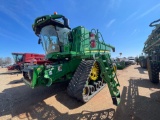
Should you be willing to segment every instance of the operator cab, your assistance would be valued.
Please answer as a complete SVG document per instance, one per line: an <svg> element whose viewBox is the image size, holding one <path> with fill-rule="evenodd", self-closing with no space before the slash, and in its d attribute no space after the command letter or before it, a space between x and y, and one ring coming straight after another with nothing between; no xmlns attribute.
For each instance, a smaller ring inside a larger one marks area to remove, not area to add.
<svg viewBox="0 0 160 120"><path fill-rule="evenodd" d="M39 38L39 39L38 43L40 44L41 43L46 54L54 53L59 52L63 52L64 50L64 46L69 43L68 39L68 35L70 31L70 28L68 23L68 19L66 18L62 15L57 15L57 13L54 13L54 15L48 15L40 17L36 19L34 25L32 26L35 33Z"/></svg>
<svg viewBox="0 0 160 120"><path fill-rule="evenodd" d="M46 55L47 54L55 52L63 52L63 46L67 44L68 44L69 40L68 42L68 34L70 30L67 28L63 28L58 26L48 25L46 26L44 26L41 30L39 36L40 40L44 50L45 50Z"/></svg>
<svg viewBox="0 0 160 120"><path fill-rule="evenodd" d="M15 61L15 63L19 62L23 62L23 54L17 53L12 53L14 61Z"/></svg>

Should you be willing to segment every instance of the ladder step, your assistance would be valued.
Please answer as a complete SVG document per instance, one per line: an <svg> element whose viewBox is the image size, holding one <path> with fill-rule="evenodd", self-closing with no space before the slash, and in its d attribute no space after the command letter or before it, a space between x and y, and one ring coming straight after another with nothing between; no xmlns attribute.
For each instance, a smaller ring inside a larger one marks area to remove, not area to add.
<svg viewBox="0 0 160 120"><path fill-rule="evenodd" d="M120 91L119 94L118 92L116 96L112 96L112 100L114 105L119 105L120 101Z"/></svg>
<svg viewBox="0 0 160 120"><path fill-rule="evenodd" d="M108 71L110 69L107 67L104 68Z"/></svg>
<svg viewBox="0 0 160 120"><path fill-rule="evenodd" d="M116 86L120 86L120 84L118 83L116 83Z"/></svg>
<svg viewBox="0 0 160 120"><path fill-rule="evenodd" d="M103 60L103 62L107 62L107 60Z"/></svg>
<svg viewBox="0 0 160 120"><path fill-rule="evenodd" d="M118 105L120 102L120 93L118 89L116 88L119 86L120 86L118 81L115 80L116 75L117 74L113 72L114 70L112 65L112 61L109 59L104 55L103 57L102 55L102 59L101 64L103 65L102 78L107 84L108 82L108 86L112 99L114 105Z"/></svg>
<svg viewBox="0 0 160 120"><path fill-rule="evenodd" d="M117 106L118 104L119 106L120 101L120 97L112 97L113 104Z"/></svg>

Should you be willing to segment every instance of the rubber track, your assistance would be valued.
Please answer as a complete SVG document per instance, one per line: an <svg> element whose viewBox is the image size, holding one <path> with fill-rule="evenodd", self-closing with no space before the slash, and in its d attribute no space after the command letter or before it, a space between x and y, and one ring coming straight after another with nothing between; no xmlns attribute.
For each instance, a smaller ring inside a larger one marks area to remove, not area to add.
<svg viewBox="0 0 160 120"><path fill-rule="evenodd" d="M87 96L87 97L82 95L83 91L84 86L85 88L86 83L89 79L90 72L93 66L95 61L93 60L85 60L87 61L82 61L78 67L69 84L67 90L68 94L72 97L76 98L81 101L83 102L87 102L88 101L102 89L104 88L105 84L91 95Z"/></svg>

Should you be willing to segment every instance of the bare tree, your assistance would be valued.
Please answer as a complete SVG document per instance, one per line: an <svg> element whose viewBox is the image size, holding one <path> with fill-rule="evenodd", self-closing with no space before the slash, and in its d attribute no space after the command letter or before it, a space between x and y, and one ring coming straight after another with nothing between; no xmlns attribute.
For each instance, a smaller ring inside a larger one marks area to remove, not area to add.
<svg viewBox="0 0 160 120"><path fill-rule="evenodd" d="M0 66L7 65L11 64L12 63L12 59L9 57L2 58L1 56L0 61Z"/></svg>
<svg viewBox="0 0 160 120"><path fill-rule="evenodd" d="M0 58L0 66L2 66L3 62L3 58Z"/></svg>
<svg viewBox="0 0 160 120"><path fill-rule="evenodd" d="M10 57L6 57L4 61L6 65L7 64L11 64L12 63L12 59Z"/></svg>

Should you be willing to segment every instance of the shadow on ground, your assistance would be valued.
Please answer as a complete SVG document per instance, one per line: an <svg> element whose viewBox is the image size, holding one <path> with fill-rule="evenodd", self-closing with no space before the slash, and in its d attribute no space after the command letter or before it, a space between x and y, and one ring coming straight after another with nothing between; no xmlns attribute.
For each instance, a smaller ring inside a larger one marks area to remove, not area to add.
<svg viewBox="0 0 160 120"><path fill-rule="evenodd" d="M18 74L16 75L21 74L23 73L19 71L18 71L8 71L0 73L0 75L13 75Z"/></svg>
<svg viewBox="0 0 160 120"><path fill-rule="evenodd" d="M160 102L160 85L158 84L156 85L151 83L148 79L130 78L129 82L129 86L124 86L121 95L121 102L117 109L109 108L108 109L94 112L90 111L83 110L81 113L72 114L66 113L62 113L55 108L54 105L52 106L49 105L44 102L45 99L51 97L51 96L55 96L57 100L57 102L59 102L65 106L70 110L77 108L83 105L82 103L68 96L66 90L68 83L54 84L53 86L46 88L48 87L39 87L35 89L31 89L31 88L25 85L20 86L6 89L1 93L0 94L0 116L11 115L12 117L16 117L19 119L36 119L43 120L41 119L47 120L45 119L51 120L49 119L62 120L79 120L83 119L88 120L112 120L110 119L119 120L156 120L160 118L160 108L159 110ZM17 85L20 81L15 80L14 83L9 83L14 85L17 81Z"/></svg>
<svg viewBox="0 0 160 120"><path fill-rule="evenodd" d="M23 83L23 79L17 79L19 80L14 80L8 83L9 84L16 84Z"/></svg>
<svg viewBox="0 0 160 120"><path fill-rule="evenodd" d="M119 106L117 108L114 118L116 120L158 120L160 117L160 108L159 110L160 102L160 86L158 83L157 85L153 84L147 79L145 79L131 78L129 81L129 86L124 86L121 95L121 102Z"/></svg>
<svg viewBox="0 0 160 120"><path fill-rule="evenodd" d="M59 83L49 87L40 87L33 89L25 85L18 86L11 88L6 89L1 92L3 93L0 93L0 114L0 118L6 115L11 115L13 119L14 118L23 119L37 119L41 120L42 119L47 120L45 119L67 120L78 119L76 120L87 119L94 119L99 120L103 119L108 120L112 120L115 113L115 109L108 109L100 111L95 112L89 111L85 111L85 110L80 113L70 115L67 113L62 113L57 110L54 106L55 105L51 106L45 103L44 100L52 96L56 96L56 99L61 103L66 106L69 110L77 108L83 105L82 103L68 96L66 91L68 83L63 83L59 84ZM20 80L14 80L8 84L12 85L17 84L23 82Z"/></svg>
<svg viewBox="0 0 160 120"><path fill-rule="evenodd" d="M138 69L139 73L142 74L147 74L144 72L148 72L146 71L148 70L140 67L136 67L133 69Z"/></svg>
<svg viewBox="0 0 160 120"><path fill-rule="evenodd" d="M57 109L52 106L49 106L47 105L43 102L39 102L38 104L34 105L32 109L28 111L32 111L27 115L25 115L29 118L30 115L32 118L32 119L36 119L40 120L44 119L45 120L54 120L52 119L59 120L83 120L81 119L85 120L89 120L87 119L91 120L95 119L96 120L103 120L101 119L109 120L113 119L113 114L114 116L115 110L113 109L109 109L101 111L94 112L90 111L85 111L85 110L80 113L74 114L69 115L68 113L60 113ZM19 118L21 118L21 115L19 115Z"/></svg>

